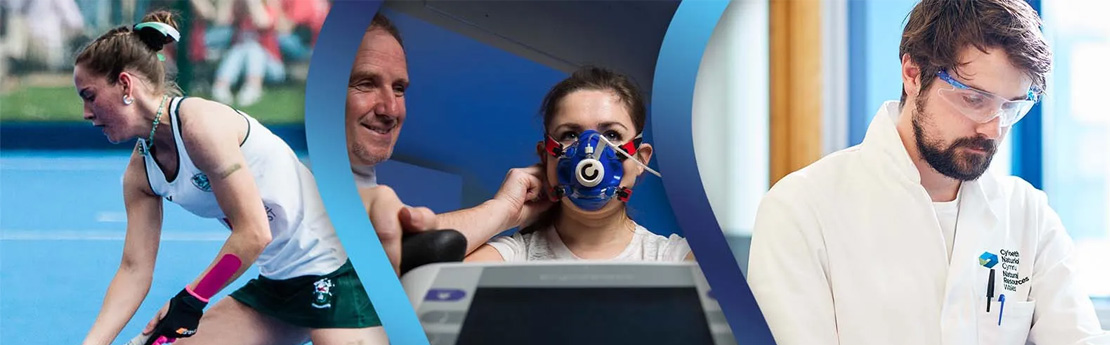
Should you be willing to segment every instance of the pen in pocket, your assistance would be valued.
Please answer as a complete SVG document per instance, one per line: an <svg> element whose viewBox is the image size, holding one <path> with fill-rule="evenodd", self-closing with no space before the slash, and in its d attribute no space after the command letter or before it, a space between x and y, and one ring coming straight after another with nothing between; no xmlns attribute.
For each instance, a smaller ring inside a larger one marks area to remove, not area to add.
<svg viewBox="0 0 1110 345"><path fill-rule="evenodd" d="M989 313L990 311L991 300L994 298L995 271L992 267L989 272L989 276L986 289L987 293L986 294L987 299L986 312Z"/></svg>
<svg viewBox="0 0 1110 345"><path fill-rule="evenodd" d="M999 311L999 317L998 324L1000 327L1001 323L1004 309L1005 298L1005 294L1000 294L998 299L1000 304Z"/></svg>

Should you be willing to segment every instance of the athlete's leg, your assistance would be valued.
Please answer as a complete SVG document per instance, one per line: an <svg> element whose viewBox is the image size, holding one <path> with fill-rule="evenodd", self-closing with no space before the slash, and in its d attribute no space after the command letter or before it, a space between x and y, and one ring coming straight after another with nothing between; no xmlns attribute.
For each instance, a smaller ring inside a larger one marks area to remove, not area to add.
<svg viewBox="0 0 1110 345"><path fill-rule="evenodd" d="M205 312L201 319L195 335L191 337L178 339L174 345L297 345L304 344L308 339L308 329L291 325L266 315L262 314L230 297L224 297Z"/></svg>
<svg viewBox="0 0 1110 345"><path fill-rule="evenodd" d="M358 329L352 328L341 328L314 329L310 332L313 345L386 345L390 343L382 326L376 326Z"/></svg>

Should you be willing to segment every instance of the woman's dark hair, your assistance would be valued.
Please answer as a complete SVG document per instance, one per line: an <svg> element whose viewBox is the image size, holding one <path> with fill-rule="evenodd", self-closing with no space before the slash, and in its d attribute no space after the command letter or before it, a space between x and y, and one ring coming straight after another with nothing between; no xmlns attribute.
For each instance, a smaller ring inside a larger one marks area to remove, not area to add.
<svg viewBox="0 0 1110 345"><path fill-rule="evenodd" d="M554 117L559 111L562 102L565 97L573 92L586 90L605 91L613 93L626 106L635 128L636 135L642 132L645 126L646 118L646 107L644 98L638 86L628 77L615 71L606 68L594 66L585 66L580 68L569 77L554 86L547 94L543 100L540 111L543 119L543 125L545 132ZM556 204L538 218L536 222L520 230L520 233L525 234L544 229L553 224L561 210L561 204Z"/></svg>
<svg viewBox="0 0 1110 345"><path fill-rule="evenodd" d="M92 73L106 77L109 83L113 85L118 82L119 74L125 71L131 71L143 77L159 90L178 96L183 94L171 76L167 74L167 68L158 55L165 45L173 40L157 30L151 29L134 30L133 26L119 26L100 36L81 49L73 64L82 66ZM145 15L141 22L157 22L167 24L176 30L177 26L172 13L168 11L156 11Z"/></svg>
<svg viewBox="0 0 1110 345"><path fill-rule="evenodd" d="M552 119L558 113L562 100L568 95L576 91L587 90L608 91L614 93L627 108L634 124L636 133L641 133L644 129L646 118L646 105L639 88L631 79L619 73L609 69L593 66L586 66L577 70L569 77L554 86L544 98L540 110L543 117L543 124L545 129L549 126Z"/></svg>

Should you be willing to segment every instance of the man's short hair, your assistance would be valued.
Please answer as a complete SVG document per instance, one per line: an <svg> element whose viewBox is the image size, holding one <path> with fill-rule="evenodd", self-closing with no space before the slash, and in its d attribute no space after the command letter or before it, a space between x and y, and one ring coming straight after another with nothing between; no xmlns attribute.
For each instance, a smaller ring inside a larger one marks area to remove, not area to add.
<svg viewBox="0 0 1110 345"><path fill-rule="evenodd" d="M935 79L937 72L943 69L956 74L961 63L958 59L962 48L973 47L984 51L989 48L999 48L1006 52L1011 63L1033 78L1033 86L1043 91L1045 87L1045 74L1051 69L1052 57L1051 52L1040 30L1041 22L1035 10L1024 0L923 0L915 6L909 15L902 36L899 52L899 61L906 53L921 70L921 90L928 89ZM906 95L903 87L901 102L905 103Z"/></svg>
<svg viewBox="0 0 1110 345"><path fill-rule="evenodd" d="M367 29L367 33L376 29L384 30L397 40L398 43L404 48L403 42L399 31L390 19L379 12L375 14L370 25Z"/></svg>

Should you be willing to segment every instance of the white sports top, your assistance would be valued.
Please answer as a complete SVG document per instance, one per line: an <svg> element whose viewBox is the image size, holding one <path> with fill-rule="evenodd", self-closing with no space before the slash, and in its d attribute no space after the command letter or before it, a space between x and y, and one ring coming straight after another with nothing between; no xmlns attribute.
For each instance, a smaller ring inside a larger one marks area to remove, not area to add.
<svg viewBox="0 0 1110 345"><path fill-rule="evenodd" d="M526 234L515 233L510 236L498 236L486 242L498 251L506 262L562 260L584 260L577 256L566 246L552 225L542 230ZM667 237L656 234L637 224L631 241L622 252L607 261L682 262L691 251L686 240L674 233Z"/></svg>
<svg viewBox="0 0 1110 345"><path fill-rule="evenodd" d="M306 275L323 275L338 269L348 258L326 213L313 176L288 145L253 118L237 110L248 123L247 136L239 146L256 183L267 213L272 240L257 259L260 275L273 279L285 279ZM208 179L193 163L183 141L180 130L179 107L184 98L176 97L171 100L169 109L170 123L176 143L179 163L176 175L167 177L150 154L144 158L148 182L154 193L200 217L219 219L224 226L231 228L211 189ZM138 139L144 149L148 149L146 139Z"/></svg>

